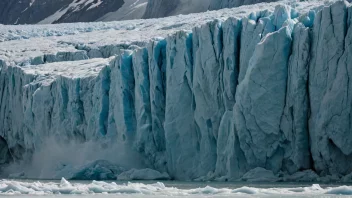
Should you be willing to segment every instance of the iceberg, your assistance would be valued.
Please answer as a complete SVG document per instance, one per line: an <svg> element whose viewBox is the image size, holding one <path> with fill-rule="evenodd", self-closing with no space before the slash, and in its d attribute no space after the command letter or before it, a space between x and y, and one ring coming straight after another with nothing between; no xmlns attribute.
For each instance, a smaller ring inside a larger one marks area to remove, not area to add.
<svg viewBox="0 0 352 198"><path fill-rule="evenodd" d="M259 4L251 8L245 7L153 20L141 20L122 22L78 24L75 28L70 23L51 26L7 26L0 30L0 146L2 174L16 176L15 167L21 167L24 172L18 175L22 177L54 178L61 177L84 179L157 179L239 181L321 181L350 180L352 153L349 116L351 112L349 92L350 46L352 29L351 22L351 5L343 1L330 2L312 1L286 5L279 3ZM61 151L67 151L65 156Z"/></svg>
<svg viewBox="0 0 352 198"><path fill-rule="evenodd" d="M74 180L114 180L116 179L118 174L121 174L124 169L107 161L102 160L98 160L83 167L80 170L73 174L73 176L69 179Z"/></svg>

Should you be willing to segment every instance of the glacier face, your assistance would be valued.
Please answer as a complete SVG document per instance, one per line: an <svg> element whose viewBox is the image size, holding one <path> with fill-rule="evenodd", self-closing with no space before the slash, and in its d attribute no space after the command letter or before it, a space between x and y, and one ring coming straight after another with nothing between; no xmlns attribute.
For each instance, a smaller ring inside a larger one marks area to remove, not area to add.
<svg viewBox="0 0 352 198"><path fill-rule="evenodd" d="M352 167L349 163L351 159L349 76L352 8L347 2L338 1L325 7L318 3L310 10L299 9L299 3L294 7L280 4L268 4L269 8L274 5L275 9L257 10L246 16L230 17L231 13L214 12L214 16L227 16L223 18L208 20L190 30L180 30L183 26L166 26L170 29L162 29L158 26L138 25L131 30L123 24L116 30L105 30L99 26L97 35L118 35L127 37L105 46L110 40L99 39L101 46L93 48L91 43L84 42L84 38L92 34L64 36L60 38L41 40L40 31L51 26L37 27L32 38L21 40L4 39L0 56L0 111L1 163L11 165L2 168L5 175L20 167L24 170L23 177L53 178L70 175L74 178L87 177L87 172L101 171L109 178L166 178L185 180L252 180L269 181L292 180L348 180ZM128 33L131 37L143 34L158 37L150 40L129 40ZM31 50L35 41L43 41L39 51ZM25 44L26 50L17 53L14 48ZM55 45L61 49L54 52L50 47ZM155 32L146 34L155 27ZM6 49L10 45L16 46Z"/></svg>

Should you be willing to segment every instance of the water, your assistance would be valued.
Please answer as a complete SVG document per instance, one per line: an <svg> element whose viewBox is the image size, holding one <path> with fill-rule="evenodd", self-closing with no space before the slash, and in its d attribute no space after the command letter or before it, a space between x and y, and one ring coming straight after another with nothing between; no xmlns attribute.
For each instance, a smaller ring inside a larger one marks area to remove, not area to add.
<svg viewBox="0 0 352 198"><path fill-rule="evenodd" d="M335 197L352 197L352 184L339 184L341 183L329 184L297 183L249 183L237 182L233 183L229 182L190 182L168 181L159 182L153 181L136 181L132 182L112 181L67 181L63 179L60 181L55 181L43 180L39 181L33 180L0 180L0 197L20 198L27 197L38 197L43 198L52 197L83 197L92 198L115 197L119 198L121 197L136 198L143 197L147 198L170 197L190 197L194 198L205 197L268 197L272 198L281 197L322 197L326 198Z"/></svg>

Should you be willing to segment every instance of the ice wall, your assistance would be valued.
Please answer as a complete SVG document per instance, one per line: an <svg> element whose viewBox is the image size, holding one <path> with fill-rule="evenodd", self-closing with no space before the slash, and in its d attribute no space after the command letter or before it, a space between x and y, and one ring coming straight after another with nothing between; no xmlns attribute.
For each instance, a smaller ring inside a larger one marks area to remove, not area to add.
<svg viewBox="0 0 352 198"><path fill-rule="evenodd" d="M266 11L256 12L245 18L230 18L224 21L216 20L197 27L190 31L181 31L162 39L156 39L141 47L131 46L110 59L95 59L95 55L110 54L105 51L79 57L80 61L71 61L73 56L65 56L61 59L50 59L50 63L37 66L15 67L1 62L0 81L0 133L13 156L17 158L34 154L48 137L54 137L60 142L71 140L82 143L92 141L102 145L119 145L119 152L134 151L138 160L145 167L168 173L173 178L183 180L236 180L242 178L250 180L253 174L269 175L271 182L275 176L290 175L295 179L304 170L313 170L321 177L341 178L352 172L352 153L350 127L351 104L349 75L351 64L351 25L352 9L347 2L340 1L319 10L298 15L293 8L283 5L277 6L274 12ZM32 71L40 69L59 67L74 68L71 76L59 74L54 70L45 76ZM89 67L97 68L93 73Z"/></svg>

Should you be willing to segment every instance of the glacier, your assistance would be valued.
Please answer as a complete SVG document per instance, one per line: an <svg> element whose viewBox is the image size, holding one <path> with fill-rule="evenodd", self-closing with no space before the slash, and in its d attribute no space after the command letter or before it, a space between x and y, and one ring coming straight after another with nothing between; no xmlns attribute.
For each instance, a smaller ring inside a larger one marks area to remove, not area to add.
<svg viewBox="0 0 352 198"><path fill-rule="evenodd" d="M88 23L24 26L0 26L0 140L1 168L3 177L54 179L66 178L71 179L168 179L204 181L350 181L352 151L350 130L349 61L352 29L352 7L347 1L310 1L285 4L281 2L265 3L197 14L175 16L166 18L103 23Z"/></svg>

